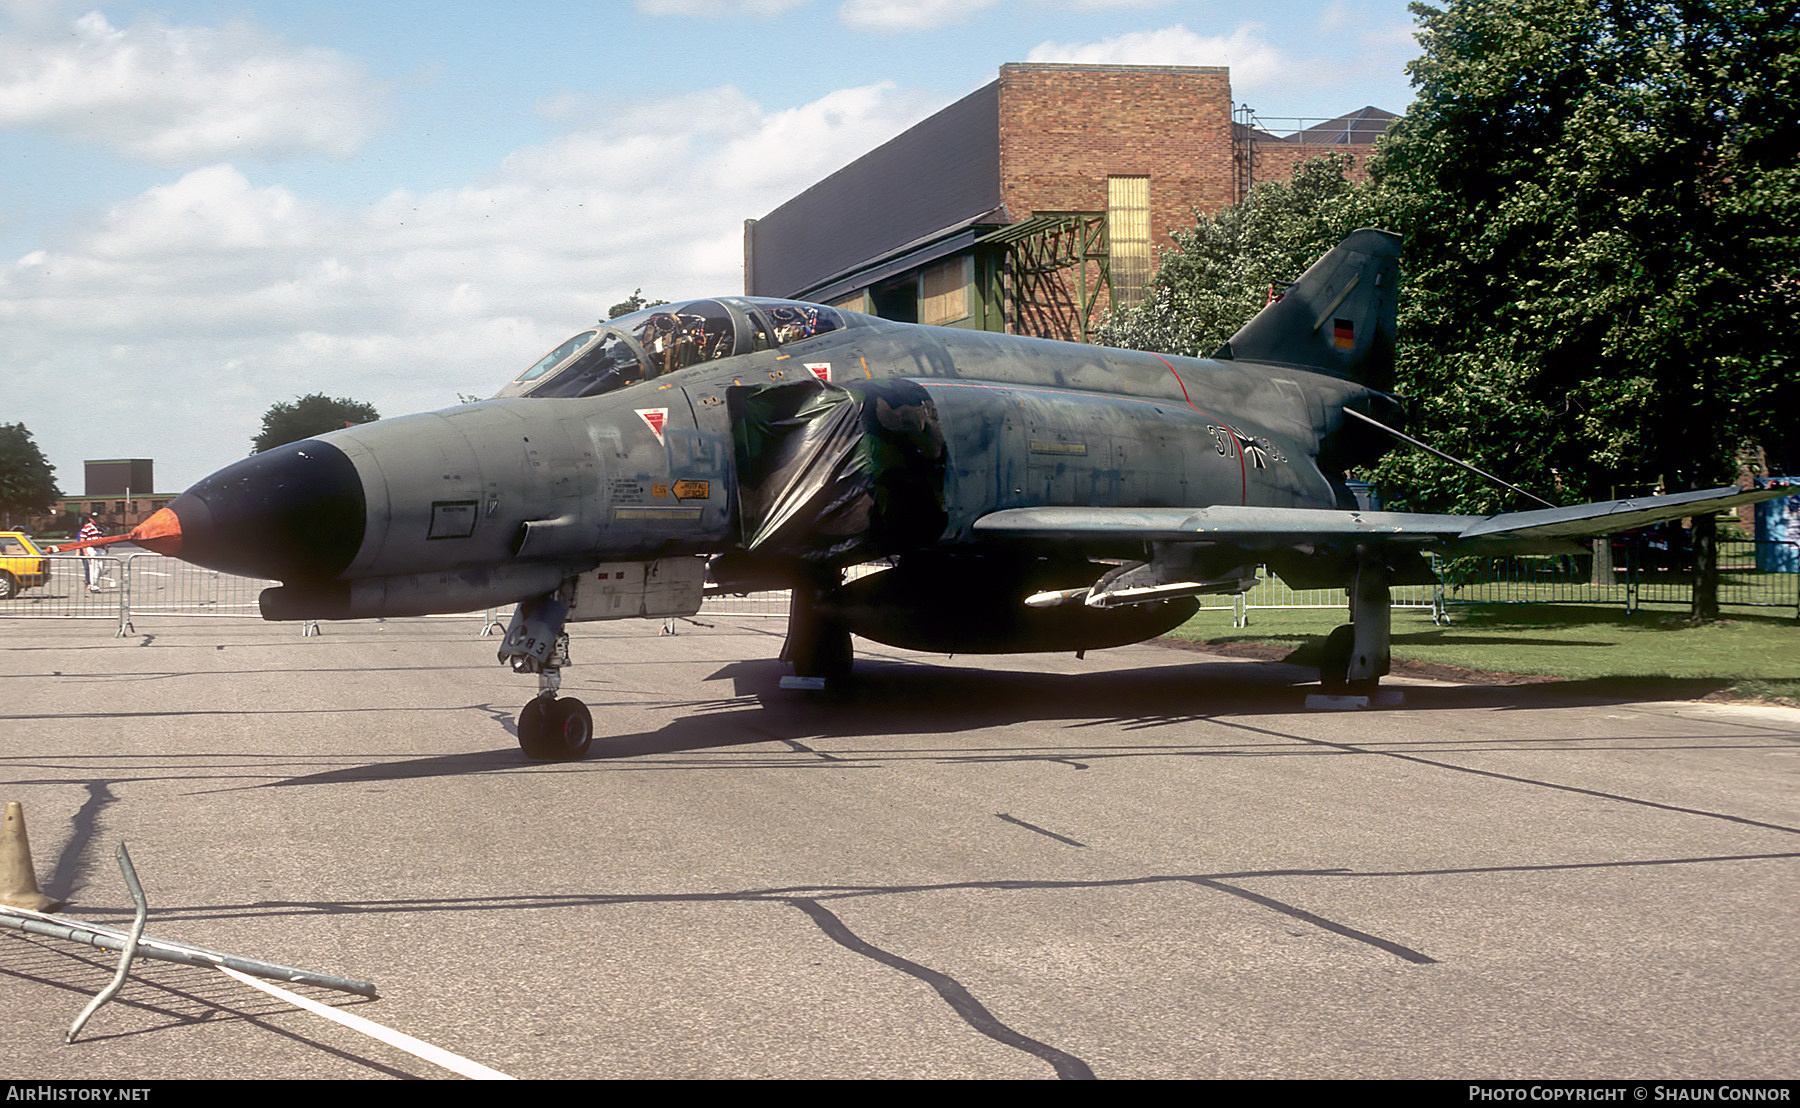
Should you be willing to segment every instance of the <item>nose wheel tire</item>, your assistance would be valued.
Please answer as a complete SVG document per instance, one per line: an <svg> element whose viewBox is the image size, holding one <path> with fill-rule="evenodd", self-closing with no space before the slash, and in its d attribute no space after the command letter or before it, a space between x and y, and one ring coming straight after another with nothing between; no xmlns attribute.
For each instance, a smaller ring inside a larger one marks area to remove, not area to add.
<svg viewBox="0 0 1800 1108"><path fill-rule="evenodd" d="M545 699L540 697L527 704L520 713L518 724L518 737L523 754L535 760L577 760L587 755L593 736L592 714L582 701L570 698Z"/></svg>

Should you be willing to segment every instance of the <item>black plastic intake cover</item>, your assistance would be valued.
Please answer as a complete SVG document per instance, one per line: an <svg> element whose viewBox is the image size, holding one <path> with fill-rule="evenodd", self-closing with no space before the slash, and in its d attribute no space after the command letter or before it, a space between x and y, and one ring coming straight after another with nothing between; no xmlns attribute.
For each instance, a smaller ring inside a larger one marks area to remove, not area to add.
<svg viewBox="0 0 1800 1108"><path fill-rule="evenodd" d="M250 456L197 483L169 505L181 524L181 558L223 572L285 581L328 581L338 576L351 564L364 540L366 500L362 481L350 459L335 446L310 438Z"/></svg>

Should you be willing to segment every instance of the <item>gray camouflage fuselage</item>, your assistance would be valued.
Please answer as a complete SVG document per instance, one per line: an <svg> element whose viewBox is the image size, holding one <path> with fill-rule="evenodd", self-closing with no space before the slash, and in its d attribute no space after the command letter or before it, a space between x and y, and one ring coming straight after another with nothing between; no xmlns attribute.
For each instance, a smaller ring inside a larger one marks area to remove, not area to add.
<svg viewBox="0 0 1800 1108"><path fill-rule="evenodd" d="M1334 508L1345 494L1318 466L1319 445L1342 432L1342 409L1371 396L1360 384L1302 371L891 323L845 313L846 327L790 346L728 357L595 397L499 399L335 431L318 438L348 456L365 490L367 528L352 561L328 580L300 580L295 600L317 599L273 614L301 617L421 614L512 602L550 590L584 562L722 553L743 541L729 396L733 391L818 381L812 366L824 365L833 384L891 380L912 381L924 391L943 437L945 526L922 545L975 552L974 521L1001 509L1042 506L1165 507L1214 504ZM354 584L345 606L322 599L334 583Z"/></svg>

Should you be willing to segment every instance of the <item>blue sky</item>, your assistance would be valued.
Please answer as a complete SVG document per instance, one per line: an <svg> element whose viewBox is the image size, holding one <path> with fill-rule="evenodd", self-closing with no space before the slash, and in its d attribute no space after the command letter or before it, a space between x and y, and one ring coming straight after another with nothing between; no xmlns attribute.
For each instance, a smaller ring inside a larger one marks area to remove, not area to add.
<svg viewBox="0 0 1800 1108"><path fill-rule="evenodd" d="M70 492L80 492L84 458L154 457L160 491L176 491L246 453L269 404L314 391L371 401L387 416L449 405L461 394L488 395L517 369L636 289L665 298L741 291L741 226L917 120L992 80L1004 62L1042 60L1231 66L1234 98L1268 117L1329 117L1369 104L1402 112L1411 98L1403 67L1417 53L1405 0L1268 0L1252 5L1131 0L515 0L511 3L297 0L137 3L0 0L0 368L0 422L25 422Z"/></svg>

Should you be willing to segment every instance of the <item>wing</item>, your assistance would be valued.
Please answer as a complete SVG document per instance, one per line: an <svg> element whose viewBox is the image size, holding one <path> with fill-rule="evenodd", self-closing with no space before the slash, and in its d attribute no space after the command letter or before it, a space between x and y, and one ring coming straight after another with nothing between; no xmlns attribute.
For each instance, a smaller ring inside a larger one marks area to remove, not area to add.
<svg viewBox="0 0 1800 1108"><path fill-rule="evenodd" d="M1152 563L1085 589L1034 597L1032 603L1139 603L1208 591L1230 591L1229 580L1261 561L1295 587L1330 587L1346 581L1360 550L1377 547L1397 583L1428 583L1435 579L1424 551L1448 555L1586 552L1574 539L1631 529L1795 493L1792 488L1745 490L1725 488L1483 516L1216 505L1204 508L1043 507L1011 509L990 514L975 522L975 531L986 536L1098 549L1133 542L1155 544Z"/></svg>
<svg viewBox="0 0 1800 1108"><path fill-rule="evenodd" d="M1218 542L1253 550L1284 548L1296 545L1339 546L1375 541L1449 554L1575 550L1572 539L1617 532L1795 493L1790 487L1746 490L1723 488L1484 516L1218 505L1202 508L1039 507L1002 510L976 521L974 530L991 536L1079 543L1099 539L1134 539L1149 542Z"/></svg>

